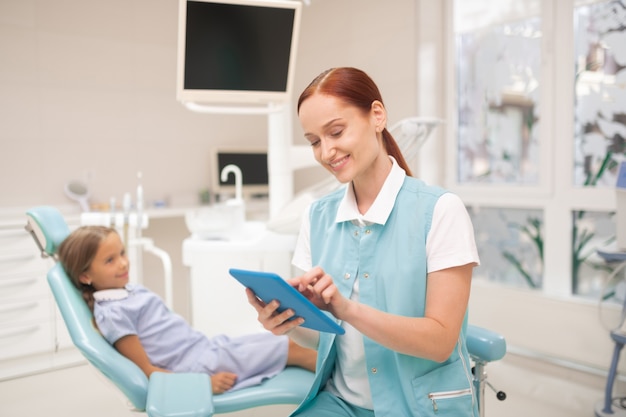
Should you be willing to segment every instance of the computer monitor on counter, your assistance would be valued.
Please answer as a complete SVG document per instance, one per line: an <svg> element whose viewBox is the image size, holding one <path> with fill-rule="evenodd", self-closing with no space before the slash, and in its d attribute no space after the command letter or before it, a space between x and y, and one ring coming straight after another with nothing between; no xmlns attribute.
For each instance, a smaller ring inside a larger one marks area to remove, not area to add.
<svg viewBox="0 0 626 417"><path fill-rule="evenodd" d="M244 198L260 198L267 197L269 193L269 183L267 149L258 148L233 147L231 148L214 148L211 153L211 167L212 185L211 190L213 194L222 196L227 195L235 196L235 178L232 174L227 177L225 181L221 181L221 171L228 165L232 164L238 166L242 173L242 193Z"/></svg>

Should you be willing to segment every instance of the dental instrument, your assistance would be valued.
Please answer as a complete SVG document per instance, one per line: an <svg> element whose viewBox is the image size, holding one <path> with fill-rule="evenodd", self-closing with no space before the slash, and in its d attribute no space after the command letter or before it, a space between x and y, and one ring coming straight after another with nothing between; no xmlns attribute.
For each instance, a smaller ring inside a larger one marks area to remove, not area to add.
<svg viewBox="0 0 626 417"><path fill-rule="evenodd" d="M66 195L71 199L79 203L81 210L85 212L89 211L89 203L90 191L88 187L85 183L78 181L71 181L66 183L64 189Z"/></svg>
<svg viewBox="0 0 626 417"><path fill-rule="evenodd" d="M136 200L137 222L137 231L136 237L141 238L142 231L143 225L143 219L144 199L142 182L142 172L140 171L137 173L138 183L136 194Z"/></svg>
<svg viewBox="0 0 626 417"><path fill-rule="evenodd" d="M111 227L115 227L116 225L116 198L111 196L110 201L110 205L109 209L110 211L110 215L109 226Z"/></svg>
<svg viewBox="0 0 626 417"><path fill-rule="evenodd" d="M129 192L125 192L123 199L123 243L125 246L129 243L128 239L129 229L129 221L131 206L131 196Z"/></svg>

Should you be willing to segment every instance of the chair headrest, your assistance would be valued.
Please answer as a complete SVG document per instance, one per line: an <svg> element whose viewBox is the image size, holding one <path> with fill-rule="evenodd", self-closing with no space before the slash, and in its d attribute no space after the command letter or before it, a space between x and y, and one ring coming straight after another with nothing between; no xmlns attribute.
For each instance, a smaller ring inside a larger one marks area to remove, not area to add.
<svg viewBox="0 0 626 417"><path fill-rule="evenodd" d="M26 212L27 220L26 230L30 232L42 252L43 256L54 256L61 242L69 235L70 231L66 222L59 210L50 206L38 206L30 209Z"/></svg>

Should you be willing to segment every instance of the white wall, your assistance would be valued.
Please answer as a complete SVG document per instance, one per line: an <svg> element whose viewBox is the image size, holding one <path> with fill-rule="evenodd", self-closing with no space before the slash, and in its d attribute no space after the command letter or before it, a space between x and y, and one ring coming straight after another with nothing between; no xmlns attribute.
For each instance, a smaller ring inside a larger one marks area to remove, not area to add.
<svg viewBox="0 0 626 417"><path fill-rule="evenodd" d="M266 119L262 116L221 116L195 114L184 109L175 99L177 22L177 0L110 0L105 2L93 0L0 0L0 178L0 208L22 207L40 204L64 205L72 203L63 194L63 184L72 179L89 180L94 200L107 203L112 196L121 201L124 192L135 190L137 172L142 171L146 200L194 201L196 193L210 184L209 149L216 145L266 145ZM348 65L362 67L378 82L389 110L391 122L415 114L415 73L414 0L399 0L389 3L372 0L314 0L309 7L304 6L295 88L298 94L316 74L329 67ZM296 176L296 188L307 182L310 172ZM303 143L297 121L294 125L296 142Z"/></svg>

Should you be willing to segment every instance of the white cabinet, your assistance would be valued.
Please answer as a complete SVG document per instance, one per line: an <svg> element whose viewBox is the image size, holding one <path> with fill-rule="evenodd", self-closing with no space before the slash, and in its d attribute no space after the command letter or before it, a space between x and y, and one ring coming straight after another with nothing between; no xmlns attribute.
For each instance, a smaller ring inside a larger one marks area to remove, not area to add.
<svg viewBox="0 0 626 417"><path fill-rule="evenodd" d="M47 272L53 264L52 260L42 258L32 238L24 228L26 220L25 214L21 219L17 218L1 222L0 227L0 380L52 368L67 362L75 362L83 359L73 347L54 301L46 280Z"/></svg>
<svg viewBox="0 0 626 417"><path fill-rule="evenodd" d="M244 287L227 272L231 268L258 270L279 273L284 279L291 276L291 258L297 236L280 234L265 230L263 223L249 222L250 233L245 239L223 240L207 240L188 238L183 243L183 264L190 267L191 322L194 328L210 336L222 333L234 335L256 332L264 330L257 320L256 310L247 302Z"/></svg>

